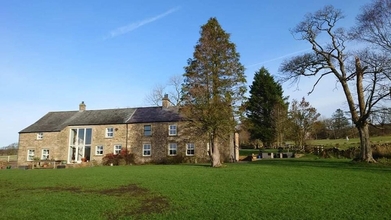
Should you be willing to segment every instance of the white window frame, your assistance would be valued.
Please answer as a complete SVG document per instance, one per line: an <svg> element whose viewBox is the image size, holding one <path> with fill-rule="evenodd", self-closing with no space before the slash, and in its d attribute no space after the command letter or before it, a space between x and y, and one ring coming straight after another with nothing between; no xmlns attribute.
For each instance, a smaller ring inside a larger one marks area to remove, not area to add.
<svg viewBox="0 0 391 220"><path fill-rule="evenodd" d="M104 149L103 145L97 145L95 149L95 155L103 155Z"/></svg>
<svg viewBox="0 0 391 220"><path fill-rule="evenodd" d="M173 124L169 125L169 136L177 136L177 125L176 124Z"/></svg>
<svg viewBox="0 0 391 220"><path fill-rule="evenodd" d="M143 149L142 155L145 156L151 156L151 148L152 148L150 143L144 143L143 146L142 150ZM148 152L150 153L145 153ZM146 148L147 147L149 148Z"/></svg>
<svg viewBox="0 0 391 220"><path fill-rule="evenodd" d="M114 145L114 149L113 153L116 155L121 153L122 147L122 145L117 144L119 145Z"/></svg>
<svg viewBox="0 0 391 220"><path fill-rule="evenodd" d="M186 156L194 156L195 152L195 144L193 143L186 143ZM193 153L191 154L189 154L189 151L193 151Z"/></svg>
<svg viewBox="0 0 391 220"><path fill-rule="evenodd" d="M34 161L35 155L35 149L27 149L27 161Z"/></svg>
<svg viewBox="0 0 391 220"><path fill-rule="evenodd" d="M43 132L39 132L41 133L37 133L37 140L42 140L44 135Z"/></svg>
<svg viewBox="0 0 391 220"><path fill-rule="evenodd" d="M114 128L113 127L110 127L106 128L106 130L105 137L108 138L113 138L114 136Z"/></svg>
<svg viewBox="0 0 391 220"><path fill-rule="evenodd" d="M143 133L144 131L144 136L152 136L152 125L148 125L144 125L144 129ZM147 128L149 126L150 130L146 130L146 126ZM149 131L149 134L146 134L146 131Z"/></svg>
<svg viewBox="0 0 391 220"><path fill-rule="evenodd" d="M42 149L41 160L49 160L50 153L49 149Z"/></svg>
<svg viewBox="0 0 391 220"><path fill-rule="evenodd" d="M168 155L171 156L176 156L177 154L178 149L177 144L178 143L169 143L168 148Z"/></svg>

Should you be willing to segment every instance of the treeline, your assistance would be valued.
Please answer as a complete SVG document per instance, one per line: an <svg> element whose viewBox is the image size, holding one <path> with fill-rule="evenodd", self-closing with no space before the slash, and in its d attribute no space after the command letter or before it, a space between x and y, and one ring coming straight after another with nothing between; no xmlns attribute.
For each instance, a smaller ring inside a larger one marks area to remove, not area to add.
<svg viewBox="0 0 391 220"><path fill-rule="evenodd" d="M241 148L252 148L267 147L276 148L294 142L296 147L304 147L309 140L326 139L340 139L359 138L359 134L357 129L348 117L349 113L340 109L337 109L330 118L321 117L317 110L313 107L303 98L301 102L293 100L291 104L283 116L280 115L278 119L274 118L274 121L279 121L283 124L282 129L274 130L276 134L273 135L273 140L271 143L267 144L260 139L255 138L251 134L251 129L247 128L252 126L250 121L246 121L239 127ZM385 136L391 134L391 108L384 108L378 111L374 111L370 119L369 133L373 136ZM258 125L262 125L261 124L258 120ZM284 137L280 139L276 137Z"/></svg>
<svg viewBox="0 0 391 220"><path fill-rule="evenodd" d="M18 143L13 143L9 145L4 147L0 148L0 155L17 155L18 149Z"/></svg>

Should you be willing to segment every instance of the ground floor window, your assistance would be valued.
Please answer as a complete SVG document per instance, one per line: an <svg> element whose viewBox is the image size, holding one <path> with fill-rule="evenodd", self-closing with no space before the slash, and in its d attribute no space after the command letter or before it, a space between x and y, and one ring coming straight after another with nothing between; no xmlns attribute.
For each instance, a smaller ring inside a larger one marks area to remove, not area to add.
<svg viewBox="0 0 391 220"><path fill-rule="evenodd" d="M96 150L95 154L98 155L103 155L103 147L101 144L100 146L96 146Z"/></svg>
<svg viewBox="0 0 391 220"><path fill-rule="evenodd" d="M186 155L189 156L194 156L195 147L194 143L187 143L186 146Z"/></svg>
<svg viewBox="0 0 391 220"><path fill-rule="evenodd" d="M27 154L27 160L29 161L33 161L35 156L35 150L33 149L28 149Z"/></svg>
<svg viewBox="0 0 391 220"><path fill-rule="evenodd" d="M169 143L168 155L171 156L175 156L177 153L177 143Z"/></svg>
<svg viewBox="0 0 391 220"><path fill-rule="evenodd" d="M116 155L121 153L122 146L120 145L115 145L114 148L114 154Z"/></svg>
<svg viewBox="0 0 391 220"><path fill-rule="evenodd" d="M42 149L41 161L42 160L49 160L49 149Z"/></svg>
<svg viewBox="0 0 391 220"><path fill-rule="evenodd" d="M151 156L151 144L143 144L143 156Z"/></svg>

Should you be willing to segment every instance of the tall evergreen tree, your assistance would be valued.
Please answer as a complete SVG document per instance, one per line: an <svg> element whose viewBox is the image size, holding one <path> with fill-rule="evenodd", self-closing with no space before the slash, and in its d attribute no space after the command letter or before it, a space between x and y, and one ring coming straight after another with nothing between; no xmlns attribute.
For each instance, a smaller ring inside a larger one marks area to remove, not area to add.
<svg viewBox="0 0 391 220"><path fill-rule="evenodd" d="M281 142L281 133L283 129L281 129L281 119L286 118L287 110L287 104L284 103L283 92L281 85L275 81L266 68L263 67L255 73L254 80L250 88L250 97L246 105L246 112L247 116L250 121L250 127L249 129L252 139L257 139L262 140L263 144L270 147L276 142Z"/></svg>
<svg viewBox="0 0 391 220"><path fill-rule="evenodd" d="M189 122L191 127L202 137L207 137L209 145L209 153L212 167L221 167L219 143L223 140L229 140L235 127L235 121L243 96L246 91L244 71L244 67L239 60L240 56L236 51L236 45L230 41L230 34L226 33L221 27L216 18L210 18L206 24L202 26L200 32L201 36L196 45L193 57L188 60L188 64L185 68L185 80L182 90L182 104L181 113L186 117Z"/></svg>

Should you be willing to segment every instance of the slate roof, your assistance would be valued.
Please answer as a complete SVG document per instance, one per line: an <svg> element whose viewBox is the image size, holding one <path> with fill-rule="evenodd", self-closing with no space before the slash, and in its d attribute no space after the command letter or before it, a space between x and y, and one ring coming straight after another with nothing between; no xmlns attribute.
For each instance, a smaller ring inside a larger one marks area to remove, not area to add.
<svg viewBox="0 0 391 220"><path fill-rule="evenodd" d="M31 125L19 132L20 133L50 132L62 131L66 126L91 125L120 124L133 123L171 122L182 120L178 113L177 108L173 107L166 108L158 107L144 107L142 108L127 108L117 109L95 110L76 111L72 111L50 112Z"/></svg>
<svg viewBox="0 0 391 220"><path fill-rule="evenodd" d="M137 109L133 115L128 121L128 123L142 123L163 122L169 122L180 121L181 119L180 115L178 113L178 108L176 107L170 107L166 108L158 107L146 107L142 108L137 108Z"/></svg>

